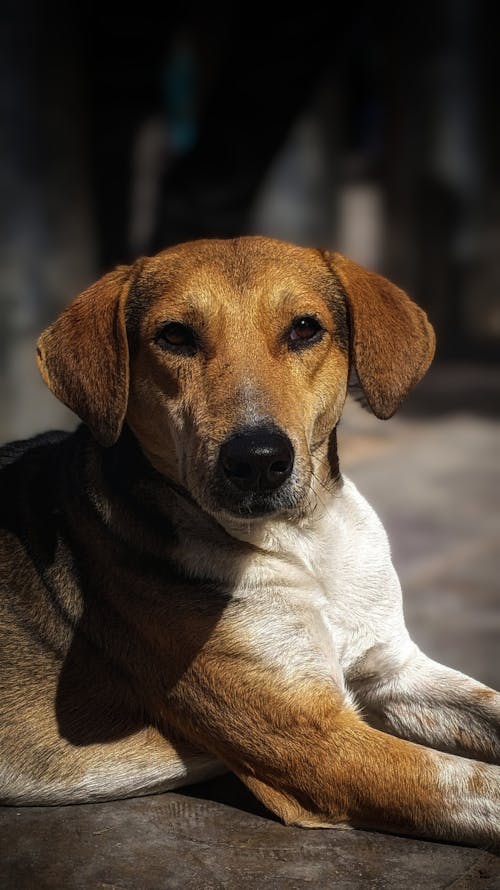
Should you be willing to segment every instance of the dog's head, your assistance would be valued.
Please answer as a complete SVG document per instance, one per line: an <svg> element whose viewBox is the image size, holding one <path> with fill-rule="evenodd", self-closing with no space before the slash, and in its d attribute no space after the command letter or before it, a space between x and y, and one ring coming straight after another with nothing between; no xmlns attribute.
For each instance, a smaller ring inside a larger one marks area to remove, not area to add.
<svg viewBox="0 0 500 890"><path fill-rule="evenodd" d="M231 240L208 240L183 244L107 274L75 300L39 338L38 359L42 377L58 398L76 412L103 446L114 445L126 420L154 468L184 486L204 509L219 518L300 512L308 501L314 479L328 472L328 443L342 412L350 372L355 371L369 406L379 418L389 418L430 365L434 350L434 334L425 314L396 286L341 256L263 238L249 237Z"/></svg>

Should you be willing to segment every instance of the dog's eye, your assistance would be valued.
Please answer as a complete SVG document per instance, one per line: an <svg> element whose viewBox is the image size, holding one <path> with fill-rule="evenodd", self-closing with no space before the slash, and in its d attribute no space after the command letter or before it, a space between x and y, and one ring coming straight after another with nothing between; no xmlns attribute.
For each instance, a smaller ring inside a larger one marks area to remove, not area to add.
<svg viewBox="0 0 500 890"><path fill-rule="evenodd" d="M322 337L324 330L318 320L311 316L303 316L294 320L290 329L289 336L289 344L291 348L299 348L318 341Z"/></svg>
<svg viewBox="0 0 500 890"><path fill-rule="evenodd" d="M190 327L177 322L170 322L164 326L158 334L155 339L159 346L168 351L184 355L192 355L197 352L198 346L196 335Z"/></svg>

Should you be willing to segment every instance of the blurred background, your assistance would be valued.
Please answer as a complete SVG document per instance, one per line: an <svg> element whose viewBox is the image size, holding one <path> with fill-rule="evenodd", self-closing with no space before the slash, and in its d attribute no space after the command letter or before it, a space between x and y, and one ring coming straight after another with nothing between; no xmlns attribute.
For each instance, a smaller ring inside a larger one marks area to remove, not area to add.
<svg viewBox="0 0 500 890"><path fill-rule="evenodd" d="M498 94L500 63L493 5L466 0L412 4L360 3L329 7L329 14L290 13L274 20L252 6L244 15L208 6L194 16L188 4L162 13L146 0L138 8L91 2L77 5L4 0L0 33L1 156L0 161L0 439L4 441L76 422L39 381L34 358L35 336L73 296L113 265L188 238L261 233L300 243L337 249L394 280L426 308L437 331L438 355L432 370L398 417L386 426L351 404L340 431L341 461L381 513L392 537L397 566L412 593L406 607L415 632L431 652L500 686L498 650L500 387L500 132Z"/></svg>

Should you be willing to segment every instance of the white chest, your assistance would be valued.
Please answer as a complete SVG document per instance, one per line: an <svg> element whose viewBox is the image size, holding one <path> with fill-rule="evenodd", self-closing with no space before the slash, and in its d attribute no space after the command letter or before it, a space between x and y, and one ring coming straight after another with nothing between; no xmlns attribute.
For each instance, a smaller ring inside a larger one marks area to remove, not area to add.
<svg viewBox="0 0 500 890"><path fill-rule="evenodd" d="M330 670L348 677L369 649L399 639L403 647L408 639L404 624L399 581L392 565L387 537L378 517L349 480L345 480L342 492L332 496L324 511L307 524L297 526L283 521L259 530L256 551L242 572L236 596L245 603L246 627L256 643L259 633L264 649L275 659L293 667L295 662L304 663L304 659L328 661Z"/></svg>

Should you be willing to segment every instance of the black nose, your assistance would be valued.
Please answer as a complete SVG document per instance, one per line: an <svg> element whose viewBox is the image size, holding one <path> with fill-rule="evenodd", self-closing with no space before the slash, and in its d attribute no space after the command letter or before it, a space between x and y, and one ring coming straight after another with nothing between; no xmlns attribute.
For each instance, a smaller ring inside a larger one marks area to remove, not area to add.
<svg viewBox="0 0 500 890"><path fill-rule="evenodd" d="M294 457L293 446L287 436L279 432L261 427L257 427L234 435L221 445L220 460L226 477L241 490L257 492L276 489L285 482L292 472Z"/></svg>

